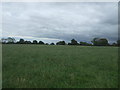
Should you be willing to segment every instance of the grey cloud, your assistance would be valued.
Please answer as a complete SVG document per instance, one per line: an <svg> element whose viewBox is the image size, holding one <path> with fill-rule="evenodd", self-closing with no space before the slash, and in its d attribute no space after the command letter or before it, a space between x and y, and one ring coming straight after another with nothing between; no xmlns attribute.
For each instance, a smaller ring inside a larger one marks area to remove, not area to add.
<svg viewBox="0 0 120 90"><path fill-rule="evenodd" d="M116 41L118 36L117 23L118 18L117 17L118 14L117 9L117 3L107 3L103 2L105 3L3 3L3 36L11 36L9 35L15 36L19 36L17 35L24 36L30 36L36 38L48 38L64 40L69 41L73 38L74 38L79 41L88 41L88 42L95 37L104 37L109 39L110 41L111 42Z"/></svg>

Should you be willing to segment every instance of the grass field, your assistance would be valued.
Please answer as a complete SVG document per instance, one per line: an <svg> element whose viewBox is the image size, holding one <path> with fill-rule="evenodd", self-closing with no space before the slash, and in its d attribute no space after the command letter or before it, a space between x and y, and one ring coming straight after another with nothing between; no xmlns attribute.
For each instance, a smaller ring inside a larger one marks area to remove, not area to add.
<svg viewBox="0 0 120 90"><path fill-rule="evenodd" d="M3 45L3 74L3 88L116 88L118 85L118 48L116 47L100 47L70 46L59 46L53 45L55 46L49 45Z"/></svg>

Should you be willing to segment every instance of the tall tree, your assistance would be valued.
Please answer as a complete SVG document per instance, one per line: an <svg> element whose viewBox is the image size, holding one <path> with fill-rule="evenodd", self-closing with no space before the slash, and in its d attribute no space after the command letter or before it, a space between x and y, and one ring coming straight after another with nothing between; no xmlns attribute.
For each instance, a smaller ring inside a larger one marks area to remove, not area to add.
<svg viewBox="0 0 120 90"><path fill-rule="evenodd" d="M65 45L65 41L60 41L55 44L57 45Z"/></svg>
<svg viewBox="0 0 120 90"><path fill-rule="evenodd" d="M50 45L47 43L45 43L45 45Z"/></svg>
<svg viewBox="0 0 120 90"><path fill-rule="evenodd" d="M20 44L24 44L24 42L25 44L24 39L20 39L18 43Z"/></svg>
<svg viewBox="0 0 120 90"><path fill-rule="evenodd" d="M7 43L10 44L11 44L15 43L15 38L8 37L7 39Z"/></svg>
<svg viewBox="0 0 120 90"><path fill-rule="evenodd" d="M2 44L6 44L7 43L7 39L6 38L2 38L1 40Z"/></svg>
<svg viewBox="0 0 120 90"><path fill-rule="evenodd" d="M9 37L7 38L2 38L1 41L3 44L8 43L8 44L12 44L15 43L16 39L15 41L15 38Z"/></svg>
<svg viewBox="0 0 120 90"><path fill-rule="evenodd" d="M44 44L44 42L43 41L39 41L39 44Z"/></svg>
<svg viewBox="0 0 120 90"><path fill-rule="evenodd" d="M71 45L78 45L77 41L74 39L71 40Z"/></svg>
<svg viewBox="0 0 120 90"><path fill-rule="evenodd" d="M98 46L97 40L100 38L95 38L90 42L94 43L92 44L96 46L97 44Z"/></svg>
<svg viewBox="0 0 120 90"><path fill-rule="evenodd" d="M26 41L23 43L27 44L31 44L31 41Z"/></svg>
<svg viewBox="0 0 120 90"><path fill-rule="evenodd" d="M56 45L54 43L50 43L50 45Z"/></svg>
<svg viewBox="0 0 120 90"><path fill-rule="evenodd" d="M112 46L117 46L117 43L113 42L115 43L112 43Z"/></svg>
<svg viewBox="0 0 120 90"><path fill-rule="evenodd" d="M37 40L33 40L33 44L37 44L38 43Z"/></svg>
<svg viewBox="0 0 120 90"><path fill-rule="evenodd" d="M105 38L94 38L91 42L94 44L92 45L99 46L105 46L109 45L108 40Z"/></svg>

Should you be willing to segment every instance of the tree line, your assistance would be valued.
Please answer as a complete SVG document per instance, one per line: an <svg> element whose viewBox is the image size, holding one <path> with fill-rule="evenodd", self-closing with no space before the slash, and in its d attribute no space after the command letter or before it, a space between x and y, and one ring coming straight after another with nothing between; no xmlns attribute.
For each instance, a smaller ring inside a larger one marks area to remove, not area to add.
<svg viewBox="0 0 120 90"><path fill-rule="evenodd" d="M33 40L32 42L30 41L26 41L28 40L21 39L18 41L15 40L15 38L10 37L6 38L2 38L1 41L2 44L33 44L48 45L75 45L90 46L120 46L120 40L117 40L115 43L109 44L107 39L105 38L93 38L92 42L91 40L92 44L90 43L80 41L82 42L79 42L74 39L72 39L70 43L66 43L65 41L58 41L57 43L53 43L53 42L49 44L47 43L45 43L42 41Z"/></svg>

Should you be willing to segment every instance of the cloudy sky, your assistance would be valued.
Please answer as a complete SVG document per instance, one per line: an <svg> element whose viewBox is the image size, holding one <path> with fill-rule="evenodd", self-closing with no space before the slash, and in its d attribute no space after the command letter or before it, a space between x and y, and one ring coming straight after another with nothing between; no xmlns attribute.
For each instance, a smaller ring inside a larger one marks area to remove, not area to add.
<svg viewBox="0 0 120 90"><path fill-rule="evenodd" d="M88 3L76 2L75 3L71 2L56 2L58 3L52 2L34 2L36 3L30 2L22 2L16 3L10 2L12 3L3 3L2 6L2 33L3 37L14 37L17 39L23 38L26 40L32 40L36 39L37 40L41 40L47 43L61 41L59 40L64 40L68 42L73 38L77 40L78 42L83 41L89 42L95 37L99 37L106 38L111 42L116 42L118 35L118 3L112 2L111 3L105 2L104 3L98 2L93 2Z"/></svg>

